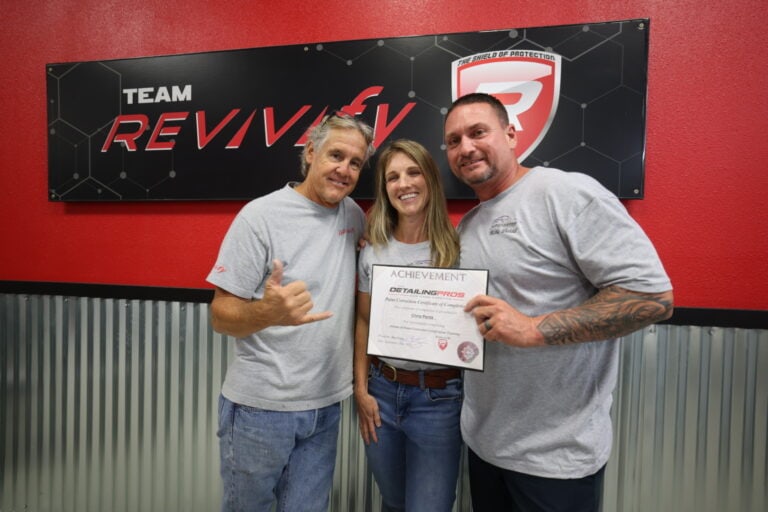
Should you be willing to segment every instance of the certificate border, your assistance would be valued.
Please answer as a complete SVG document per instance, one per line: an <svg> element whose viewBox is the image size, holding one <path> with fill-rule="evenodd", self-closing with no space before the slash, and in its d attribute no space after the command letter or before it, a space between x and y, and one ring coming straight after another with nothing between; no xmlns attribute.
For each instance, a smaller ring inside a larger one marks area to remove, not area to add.
<svg viewBox="0 0 768 512"><path fill-rule="evenodd" d="M371 354L369 349L371 337L370 320L369 316L369 322L368 337L366 341L366 355L411 362L439 365L445 367L478 372L482 373L485 371L486 355L486 348L487 340L482 336L482 368L480 369L457 365L453 365L399 357L394 357L389 355ZM488 294L489 278L489 270L480 268L467 268L463 267L457 268L451 268L428 266L417 266L384 264L373 264L371 271L371 305L373 305L374 288L373 283L374 267L382 267L391 268L435 270L443 271L447 270L452 271L460 271L485 272L485 294ZM471 300L471 297L466 300Z"/></svg>

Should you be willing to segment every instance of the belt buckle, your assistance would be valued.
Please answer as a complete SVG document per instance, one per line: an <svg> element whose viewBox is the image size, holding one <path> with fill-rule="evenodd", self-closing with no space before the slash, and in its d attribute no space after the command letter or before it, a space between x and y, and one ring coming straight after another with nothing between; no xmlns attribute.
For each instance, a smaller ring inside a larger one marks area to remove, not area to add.
<svg viewBox="0 0 768 512"><path fill-rule="evenodd" d="M393 372L393 376L391 380L392 382L396 382L397 380L397 368L385 362L383 362L384 366L390 368Z"/></svg>

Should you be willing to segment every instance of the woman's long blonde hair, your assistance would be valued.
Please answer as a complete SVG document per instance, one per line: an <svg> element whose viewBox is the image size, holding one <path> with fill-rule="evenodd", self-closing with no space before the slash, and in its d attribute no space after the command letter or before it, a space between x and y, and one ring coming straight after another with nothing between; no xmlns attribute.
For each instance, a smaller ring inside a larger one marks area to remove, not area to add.
<svg viewBox="0 0 768 512"><path fill-rule="evenodd" d="M423 145L411 140L401 139L393 142L380 153L375 172L375 200L368 213L367 240L375 246L386 246L398 223L398 212L390 203L386 189L385 173L387 165L395 154L401 153L414 161L423 173L429 193L425 223L425 232L429 241L432 264L437 267L452 267L458 264L460 252L459 237L449 217L440 174L435 161Z"/></svg>

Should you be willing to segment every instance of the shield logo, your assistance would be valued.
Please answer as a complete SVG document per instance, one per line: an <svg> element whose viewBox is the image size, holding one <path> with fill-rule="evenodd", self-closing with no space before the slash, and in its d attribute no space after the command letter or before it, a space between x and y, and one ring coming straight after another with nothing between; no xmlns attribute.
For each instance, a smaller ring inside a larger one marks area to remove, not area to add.
<svg viewBox="0 0 768 512"><path fill-rule="evenodd" d="M517 157L522 162L531 154L544 138L554 118L558 105L561 76L561 55L548 52L521 50L502 51L478 54L461 58L452 62L452 92L453 100L470 93L481 92L493 95L505 105L510 121L515 127L518 136Z"/></svg>

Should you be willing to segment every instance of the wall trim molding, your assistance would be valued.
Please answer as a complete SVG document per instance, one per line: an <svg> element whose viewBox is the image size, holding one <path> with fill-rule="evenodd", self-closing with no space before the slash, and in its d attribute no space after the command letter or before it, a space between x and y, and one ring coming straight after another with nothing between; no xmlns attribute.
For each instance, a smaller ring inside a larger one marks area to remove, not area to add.
<svg viewBox="0 0 768 512"><path fill-rule="evenodd" d="M0 293L35 295L58 295L72 297L101 298L107 298L131 300L145 300L191 302L199 303L210 302L214 294L213 289L181 288L123 285L98 284L59 282L13 281L0 281Z"/></svg>
<svg viewBox="0 0 768 512"><path fill-rule="evenodd" d="M199 288L181 288L121 285L54 282L20 281L0 281L0 293L27 295L58 295L71 297L108 298L130 300L146 300L203 303L211 302L213 295L213 289ZM768 329L768 310L746 310L676 307L672 318L661 323L672 325L755 329Z"/></svg>

